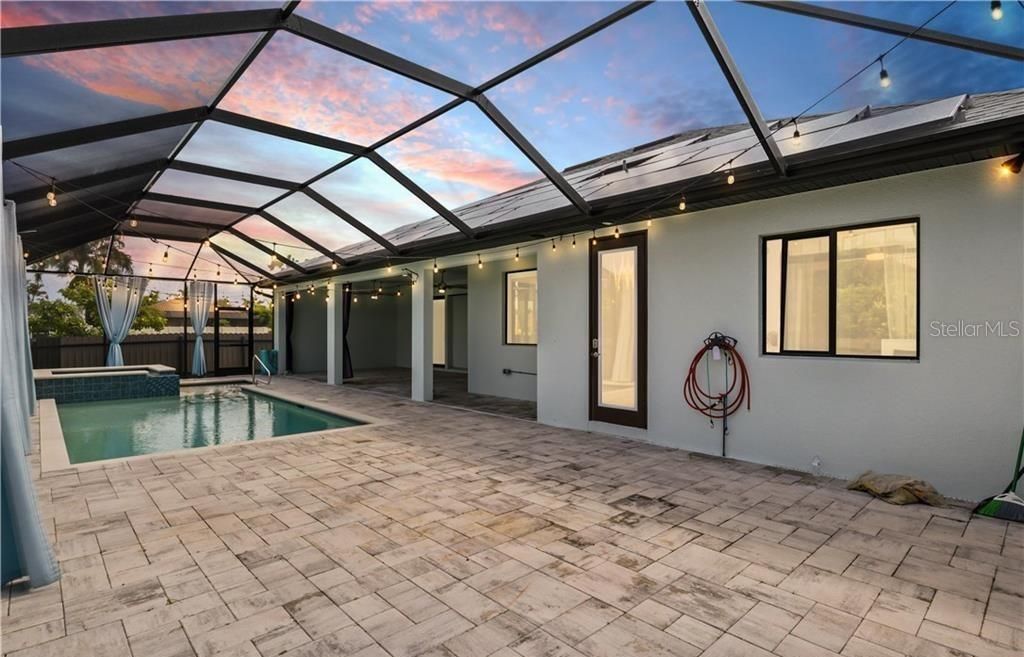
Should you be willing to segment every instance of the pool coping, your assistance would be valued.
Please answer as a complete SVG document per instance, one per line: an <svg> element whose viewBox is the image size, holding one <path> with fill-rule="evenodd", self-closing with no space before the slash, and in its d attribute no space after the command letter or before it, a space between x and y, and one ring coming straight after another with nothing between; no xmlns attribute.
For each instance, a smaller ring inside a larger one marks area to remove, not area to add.
<svg viewBox="0 0 1024 657"><path fill-rule="evenodd" d="M40 468L42 475L64 470L93 469L143 460L173 456L196 455L257 443L261 444L319 436L329 433L362 429L371 426L382 426L394 424L394 420L381 419L361 412L333 406L275 390L268 390L266 386L242 385L238 389L256 394L266 396L331 415L346 417L363 423L358 425L278 436L273 436L232 443L202 447L180 449L72 464L69 457L55 399L40 399L37 403L37 416L39 424L40 450Z"/></svg>

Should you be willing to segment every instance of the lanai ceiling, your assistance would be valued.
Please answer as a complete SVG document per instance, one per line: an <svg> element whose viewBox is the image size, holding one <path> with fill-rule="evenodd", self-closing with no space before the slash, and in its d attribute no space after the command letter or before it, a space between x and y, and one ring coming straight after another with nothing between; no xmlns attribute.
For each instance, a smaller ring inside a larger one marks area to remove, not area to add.
<svg viewBox="0 0 1024 657"><path fill-rule="evenodd" d="M683 188L692 209L834 184L840 180L941 165L956 152L976 160L1021 149L1021 94L1007 91L1024 86L1024 10L1009 2L997 22L980 3L937 3L587 2L510 3L208 2L4 2L2 17L2 111L4 195L18 203L19 228L35 263L65 249L116 235L131 246L138 264L157 261L159 252L207 249L249 280L303 278L320 272L482 248L529 237L587 230L645 213L652 217L675 209ZM895 83L878 84L883 67ZM736 172L738 184L725 183L726 172Z"/></svg>

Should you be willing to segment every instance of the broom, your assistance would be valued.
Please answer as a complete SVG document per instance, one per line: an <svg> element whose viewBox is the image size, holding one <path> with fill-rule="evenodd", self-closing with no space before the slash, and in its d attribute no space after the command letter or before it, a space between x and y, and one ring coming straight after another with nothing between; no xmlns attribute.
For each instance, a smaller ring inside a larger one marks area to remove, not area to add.
<svg viewBox="0 0 1024 657"><path fill-rule="evenodd" d="M1017 485L1024 474L1021 464L1024 457L1024 432L1022 432L1013 478L1002 494L985 499L974 508L973 513L983 516L1019 522L1024 522L1024 500L1015 493Z"/></svg>

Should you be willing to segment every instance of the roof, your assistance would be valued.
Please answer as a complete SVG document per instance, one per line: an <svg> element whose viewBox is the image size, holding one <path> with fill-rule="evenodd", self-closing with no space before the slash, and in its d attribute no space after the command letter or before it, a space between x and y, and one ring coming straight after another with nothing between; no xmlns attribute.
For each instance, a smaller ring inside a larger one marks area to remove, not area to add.
<svg viewBox="0 0 1024 657"><path fill-rule="evenodd" d="M493 246L672 212L685 192L688 208L699 209L1010 153L1023 149L1024 50L1016 46L1024 22L1004 21L997 31L969 8L947 7L929 18L906 2L884 17L792 3L764 8L763 3L633 3L616 8L600 3L521 3L470 5L334 3L58 3L5 1L3 50L4 192L18 203L18 224L33 262L83 244L123 241L139 273L179 278L237 276L249 281L298 279ZM844 43L843 68L866 64L850 81L873 75L881 51L898 82L895 97L870 84L833 87L811 69L834 53L835 42ZM916 76L902 65L919 62L948 69L942 77ZM785 33L799 48L781 45L766 33ZM736 186L724 183L726 169L739 177ZM52 190L61 202L52 208L45 195ZM821 89L803 90L804 77Z"/></svg>

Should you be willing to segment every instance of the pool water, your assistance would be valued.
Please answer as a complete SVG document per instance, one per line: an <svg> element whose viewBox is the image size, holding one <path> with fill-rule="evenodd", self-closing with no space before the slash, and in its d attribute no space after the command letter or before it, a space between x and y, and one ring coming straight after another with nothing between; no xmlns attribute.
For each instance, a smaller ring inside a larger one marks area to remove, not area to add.
<svg viewBox="0 0 1024 657"><path fill-rule="evenodd" d="M180 396L81 403L58 404L58 412L70 462L73 464L176 450L242 442L258 439L361 425L360 421L307 408L275 398L241 390L235 386L182 388Z"/></svg>

